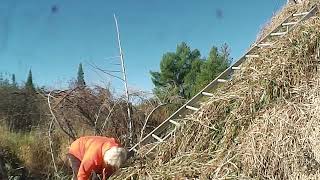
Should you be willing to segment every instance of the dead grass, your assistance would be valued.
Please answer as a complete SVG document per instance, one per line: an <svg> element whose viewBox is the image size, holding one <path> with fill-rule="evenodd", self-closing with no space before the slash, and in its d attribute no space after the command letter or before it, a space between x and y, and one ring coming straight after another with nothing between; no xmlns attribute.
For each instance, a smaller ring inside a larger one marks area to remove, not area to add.
<svg viewBox="0 0 320 180"><path fill-rule="evenodd" d="M53 169L49 147L49 141L47 136L44 132L34 130L29 133L17 133L8 131L5 127L0 126L0 150L7 152L4 157L7 163L13 165L17 165L20 167L9 167L8 171L14 171L9 168L21 168L25 169L27 174L38 177L48 177L52 175ZM54 142L55 144L54 151L56 155L56 163L62 168L65 164L64 159L64 154L58 154L65 151L64 143L62 141L62 137L55 135ZM66 172L68 169L58 169L62 172Z"/></svg>

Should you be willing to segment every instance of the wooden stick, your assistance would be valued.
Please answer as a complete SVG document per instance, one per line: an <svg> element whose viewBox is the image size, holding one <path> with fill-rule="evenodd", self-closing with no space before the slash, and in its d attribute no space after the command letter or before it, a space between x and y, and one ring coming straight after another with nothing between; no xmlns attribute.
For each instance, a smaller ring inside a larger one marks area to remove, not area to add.
<svg viewBox="0 0 320 180"><path fill-rule="evenodd" d="M122 69L123 80L124 84L126 97L127 107L128 122L129 140L129 145L131 146L133 142L132 143L133 138L132 125L133 125L132 122L131 112L130 103L129 104L130 99L128 90L127 83L126 71L124 62L123 53L121 45L120 35L119 30L117 19L115 14L114 13L114 18L116 27L117 35L118 44L120 56L120 58Z"/></svg>

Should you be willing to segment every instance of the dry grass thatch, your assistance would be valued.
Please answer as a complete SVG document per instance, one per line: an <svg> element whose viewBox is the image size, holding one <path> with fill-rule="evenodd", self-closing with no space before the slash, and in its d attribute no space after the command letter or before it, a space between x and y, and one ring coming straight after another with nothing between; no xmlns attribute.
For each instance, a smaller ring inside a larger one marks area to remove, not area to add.
<svg viewBox="0 0 320 180"><path fill-rule="evenodd" d="M124 169L114 176L115 179L126 179L130 178L147 179L183 179L187 178L212 179L320 179L320 74L318 70L319 65L320 17L316 16L306 21L291 32L271 48L261 49L255 53L260 54L260 58L249 60L244 63L240 72L234 74L233 80L216 92L214 97L202 105L201 111L186 118L186 125L170 139L158 147L151 160L143 156L130 167ZM287 13L287 10L298 9L303 11L320 1L310 0L300 6L284 8L283 13ZM287 15L279 15L275 17L283 17ZM273 25L279 21L273 20Z"/></svg>

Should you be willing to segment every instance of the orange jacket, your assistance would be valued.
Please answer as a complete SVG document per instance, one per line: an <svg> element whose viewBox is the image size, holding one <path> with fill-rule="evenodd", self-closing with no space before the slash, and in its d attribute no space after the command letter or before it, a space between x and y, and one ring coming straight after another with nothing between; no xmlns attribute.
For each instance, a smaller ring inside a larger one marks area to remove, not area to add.
<svg viewBox="0 0 320 180"><path fill-rule="evenodd" d="M104 152L112 147L118 146L119 148L120 144L116 139L99 136L83 136L85 137L81 137L72 143L68 152L78 158L81 162L78 173L77 178L78 176L78 180L87 180L90 176L92 171L95 171L97 173L102 173L104 168L105 168L105 172L107 177L108 177L113 173L113 169L109 165L105 166L103 160L103 156Z"/></svg>

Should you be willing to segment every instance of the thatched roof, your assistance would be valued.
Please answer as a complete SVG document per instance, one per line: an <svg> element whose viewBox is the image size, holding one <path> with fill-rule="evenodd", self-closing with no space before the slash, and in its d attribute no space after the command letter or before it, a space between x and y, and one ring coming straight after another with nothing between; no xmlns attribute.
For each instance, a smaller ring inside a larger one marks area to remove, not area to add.
<svg viewBox="0 0 320 180"><path fill-rule="evenodd" d="M171 139L159 146L156 153L150 158L142 158L134 162L130 167L122 169L114 178L119 179L133 178L144 179L183 179L187 178L216 179L320 179L320 85L319 60L320 16L315 16L304 22L279 41L271 48L260 49L257 53L261 56L247 61L241 65L241 71L234 74L232 81L217 90L212 98L203 104L201 110L186 119L187 123ZM312 6L320 1L316 0L305 1L302 5L284 7L271 21L261 33L263 35L290 13L296 10L301 11L309 10Z"/></svg>

